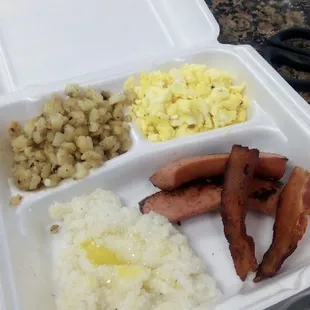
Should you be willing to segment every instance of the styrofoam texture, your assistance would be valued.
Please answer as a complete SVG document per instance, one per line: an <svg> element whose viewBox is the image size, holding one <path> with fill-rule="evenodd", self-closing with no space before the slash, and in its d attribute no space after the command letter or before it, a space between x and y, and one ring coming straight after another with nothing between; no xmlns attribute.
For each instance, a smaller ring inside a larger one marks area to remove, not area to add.
<svg viewBox="0 0 310 310"><path fill-rule="evenodd" d="M107 0L103 1L97 0L48 0L44 1L38 0L2 0L1 4L0 17L0 94L23 88L30 85L36 85L54 82L71 77L110 68L120 64L144 58L149 59L162 54L170 50L186 48L205 42L212 42L217 39L219 32L219 27L210 11L203 0Z"/></svg>
<svg viewBox="0 0 310 310"><path fill-rule="evenodd" d="M90 176L81 181L66 181L56 188L32 193L22 193L25 197L21 205L15 209L7 206L11 196L19 192L9 178L7 160L11 157L6 152L2 152L3 159L0 168L0 200L1 206L0 235L1 310L17 309L22 310L43 308L47 310L55 309L52 276L52 237L47 229L51 221L48 216L48 207L55 201L68 201L74 196L89 193L98 187L109 189L120 195L124 204L129 207L136 207L139 200L155 191L148 179L152 173L169 161L186 156L230 151L232 144L237 143L284 155L290 159L287 174L296 164L310 169L308 155L310 151L310 134L301 114L292 110L290 99L283 91L277 81L267 80L265 69L258 66L256 61L249 61L253 55L248 47L217 46L163 57L143 65L145 70L164 69L181 66L184 62L199 63L231 72L237 83L245 81L247 85L247 93L252 103L251 117L247 122L216 130L160 143L153 143L145 140L135 128L131 129L134 145L129 152L108 162L102 167L93 171ZM207 214L183 222L179 229L189 237L192 246L205 261L210 273L215 279L223 294L223 299L216 305L215 310L242 309L263 309L309 286L309 269L310 251L306 244L310 241L310 231L307 232L296 251L284 264L278 275L273 279L255 285L249 280L242 284L235 273L219 214L215 215ZM62 91L64 87L63 83L30 88L0 97L0 136L3 137L2 147L8 149L8 142L5 138L10 119L23 121L41 112L43 99L55 91ZM247 218L248 233L256 240L256 254L259 262L271 242L273 218L251 213ZM131 74L138 73L141 69L141 63L135 66L132 64L125 67L123 73L116 71L108 77L113 70L103 72L101 80L100 74L85 76L83 81L76 79L87 85L119 92L125 79Z"/></svg>

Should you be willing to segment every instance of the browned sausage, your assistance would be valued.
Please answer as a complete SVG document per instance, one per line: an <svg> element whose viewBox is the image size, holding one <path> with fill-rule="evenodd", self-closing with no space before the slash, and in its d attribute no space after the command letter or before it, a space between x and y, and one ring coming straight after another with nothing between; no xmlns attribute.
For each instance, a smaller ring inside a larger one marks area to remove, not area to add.
<svg viewBox="0 0 310 310"><path fill-rule="evenodd" d="M259 163L259 151L256 149L250 149L238 145L234 145L225 168L224 181L224 185L222 193L221 210L221 214L224 227L224 232L229 245L229 247L234 264L236 272L242 281L246 280L247 274L251 271L255 271L257 267L257 263L255 255L255 246L253 238L247 235L246 231L245 220L247 209L246 205L248 193L249 184Z"/></svg>
<svg viewBox="0 0 310 310"><path fill-rule="evenodd" d="M308 219L305 210L310 207L310 176L307 170L297 166L293 171L287 183L284 187L279 200L279 206L276 213L275 221L273 231L273 238L271 246L265 254L261 263L259 266L254 282L258 282L264 279L273 277L281 267L285 259L291 255L295 250L299 241L303 236L307 227Z"/></svg>
<svg viewBox="0 0 310 310"><path fill-rule="evenodd" d="M174 223L184 220L190 217L220 209L222 186L202 181L193 183L187 184L171 192L162 191L147 197L140 202L139 201L140 210L144 215L152 211L164 216L171 222ZM263 213L267 215L271 215L275 212L282 187L282 182L265 179L253 179L250 184L247 204L248 208Z"/></svg>
<svg viewBox="0 0 310 310"><path fill-rule="evenodd" d="M157 187L162 190L171 191L186 183L199 178L210 178L215 176L219 176L224 174L225 165L230 154L214 154L212 155L207 155L185 158L171 163L162 168L151 176L150 181ZM281 179L285 171L286 167L287 158L283 156L271 153L260 153L259 165L255 171L255 175L267 178Z"/></svg>
<svg viewBox="0 0 310 310"><path fill-rule="evenodd" d="M278 202L282 189L283 184L279 181L267 179L259 178L253 178L250 183L248 191L248 196L247 205L250 210L254 210L265 214L270 216L274 214L277 208Z"/></svg>
<svg viewBox="0 0 310 310"><path fill-rule="evenodd" d="M143 214L149 213L151 210L166 217L171 222L176 222L181 221L190 217L214 210L218 209L220 205L222 188L213 184L201 182L203 183L189 184L179 188L171 192L165 192L163 191L150 196L139 202L140 210Z"/></svg>

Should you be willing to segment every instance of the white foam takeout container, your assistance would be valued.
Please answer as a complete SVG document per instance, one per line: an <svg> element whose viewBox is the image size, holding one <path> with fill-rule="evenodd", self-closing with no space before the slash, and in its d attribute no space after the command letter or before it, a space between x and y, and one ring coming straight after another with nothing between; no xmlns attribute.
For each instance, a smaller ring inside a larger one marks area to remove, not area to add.
<svg viewBox="0 0 310 310"><path fill-rule="evenodd" d="M156 0L108 1L104 5L95 0L90 1L91 8L84 6L83 1L74 2L84 19L83 28L70 14L67 19L56 18L60 11L60 1L55 1L55 7L49 14L37 0L26 3L36 12L42 12L42 31L32 22L14 25L8 17L20 17L24 23L30 18L30 10L15 12L10 4L18 1L8 1L0 15L1 42L0 99L0 129L1 137L0 196L0 310L55 309L52 273L52 237L48 229L51 222L47 209L54 201L68 201L77 195L88 194L97 188L110 189L120 196L127 207L136 207L139 200L156 191L147 179L167 162L187 156L230 151L235 143L257 148L262 151L279 153L289 158L287 175L296 164L310 169L310 129L307 114L307 103L297 96L283 79L249 46L222 45L217 42L218 26L202 0ZM237 83L245 81L247 85L246 92L252 103L251 117L247 122L220 129L162 143L147 142L136 129L132 128L133 147L129 152L108 162L81 181L68 181L55 188L32 193L21 193L25 198L20 206L11 209L8 205L10 198L19 192L10 180L7 130L10 120L24 121L42 112L43 100L53 92L62 92L67 82L75 82L117 92L121 92L123 83L129 75L151 70L178 67L185 63L199 63L231 72ZM183 222L179 229L188 236L192 246L204 260L209 272L215 279L223 295L215 307L216 310L244 309L263 309L310 286L310 230L306 233L294 254L286 260L281 270L275 278L254 284L250 279L243 283L236 275L223 230L220 214L206 214ZM270 244L272 236L273 218L251 213L246 218L248 233L255 239L258 262ZM96 38L100 40L100 29L110 29L102 32L113 47L90 42L87 49L79 40L93 31L92 21L96 30ZM20 36L26 31L29 38L17 43L9 34ZM61 2L65 12L69 12L73 3L68 0ZM119 26L112 37L110 23L117 21ZM36 40L39 52L34 53L29 49ZM70 46L78 49L77 55L70 55ZM100 9L107 20L98 21ZM128 46L128 60L122 60L127 54L122 49ZM120 11L120 5L124 5L128 15ZM81 34L80 38L75 32L76 26ZM48 40L44 36L43 31L47 31ZM55 28L49 26L53 20ZM100 6L96 11L94 4ZM129 23L135 17L135 23ZM124 47L119 41L124 40ZM122 34L128 28L126 35Z"/></svg>

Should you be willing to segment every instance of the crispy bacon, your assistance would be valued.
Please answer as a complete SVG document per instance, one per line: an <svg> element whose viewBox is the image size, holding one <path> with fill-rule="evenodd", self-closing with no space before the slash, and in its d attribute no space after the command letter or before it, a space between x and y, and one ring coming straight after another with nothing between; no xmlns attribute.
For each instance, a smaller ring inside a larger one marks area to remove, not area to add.
<svg viewBox="0 0 310 310"><path fill-rule="evenodd" d="M224 227L224 231L226 238L229 242L229 246L236 272L242 281L246 279L248 272L257 270L257 262L255 256L255 247L253 238L247 235L246 232L245 219L247 210L246 205L247 201L249 184L259 163L259 151L256 149L249 150L247 147L243 147L239 145L234 145L225 168L224 181L224 187L222 193L222 201L221 214Z"/></svg>
<svg viewBox="0 0 310 310"><path fill-rule="evenodd" d="M274 230L272 244L265 254L261 263L258 268L257 274L253 282L258 282L264 279L273 277L281 267L285 259L289 257L295 250L299 241L303 236L306 230L308 221L306 212L310 206L310 176L308 171L300 167L296 167L293 171L280 196L278 209L277 209L273 232Z"/></svg>

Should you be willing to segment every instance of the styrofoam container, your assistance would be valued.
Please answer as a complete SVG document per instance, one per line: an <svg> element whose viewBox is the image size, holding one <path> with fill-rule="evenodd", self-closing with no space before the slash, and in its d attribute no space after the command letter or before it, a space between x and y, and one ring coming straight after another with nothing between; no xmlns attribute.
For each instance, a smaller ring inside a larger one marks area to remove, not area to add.
<svg viewBox="0 0 310 310"><path fill-rule="evenodd" d="M53 239L48 229L51 222L47 209L54 201L70 201L74 196L91 193L97 188L110 189L120 196L124 204L129 207L137 207L138 201L156 190L147 179L158 169L168 162L187 156L214 153L229 152L233 144L240 144L268 152L278 153L289 158L287 173L284 182L294 166L299 165L310 170L310 128L306 117L307 105L302 101L294 101L287 93L288 86L270 68L251 47L216 44L215 36L217 27L201 1L176 1L150 1L139 1L155 10L161 18L161 27L175 40L185 41L192 35L199 39L188 44L180 44L177 48L160 50L159 55L149 55L148 59L144 57L148 52L147 46L137 57L142 57L115 67L109 66L98 72L72 77L84 70L90 72L96 68L85 64L82 54L78 68L72 71L73 62L66 67L54 61L60 67L49 76L42 72L29 70L33 59L27 54L28 60L20 60L10 78L12 89L5 88L5 95L0 96L0 134L1 140L0 191L0 310L56 309L52 273ZM56 188L30 193L21 193L25 198L20 206L11 209L8 205L10 198L19 192L10 179L7 131L10 120L24 121L42 112L43 100L53 92L62 92L66 83L71 81L117 92L122 91L123 83L129 75L137 74L142 70L167 69L180 66L185 63L198 63L229 71L234 76L236 83L245 81L247 85L246 92L251 102L251 116L248 122L161 143L152 143L143 138L133 125L132 130L133 146L129 152L109 161L81 181L66 181ZM214 309L219 310L263 309L310 286L310 250L307 245L310 241L310 230L306 233L294 254L287 259L276 277L256 284L249 279L243 284L236 275L219 214L206 214L183 222L179 229L189 238L191 245L203 259L223 294ZM246 218L248 232L255 240L258 262L271 243L274 218L251 213ZM188 17L192 25L184 31L180 18L190 14L191 9L200 21ZM201 30L193 31L203 21L210 26L203 32L211 33L211 38L203 43ZM41 61L45 62L51 56L44 46ZM27 86L27 82L35 84L42 78L44 82L41 86ZM112 6L116 11L120 1L113 0ZM61 60L64 54L59 52L56 58ZM18 54L12 53L11 59L18 59ZM132 5L141 5L136 1L131 1ZM78 5L82 5L82 1L77 1ZM56 81L58 75L61 82Z"/></svg>

